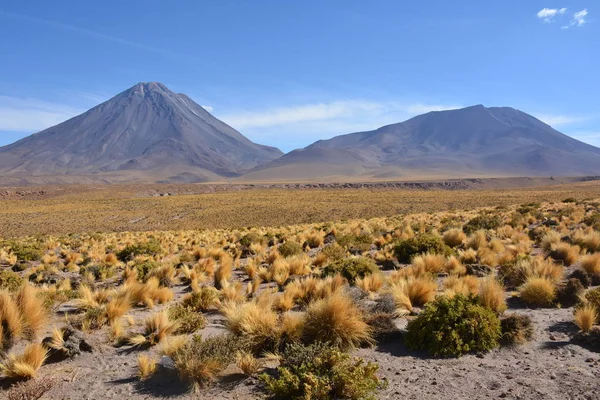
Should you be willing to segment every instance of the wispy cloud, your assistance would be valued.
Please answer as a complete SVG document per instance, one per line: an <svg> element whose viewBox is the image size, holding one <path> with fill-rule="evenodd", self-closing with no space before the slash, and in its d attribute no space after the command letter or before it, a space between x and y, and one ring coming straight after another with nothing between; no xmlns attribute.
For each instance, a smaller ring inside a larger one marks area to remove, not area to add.
<svg viewBox="0 0 600 400"><path fill-rule="evenodd" d="M180 54L164 49L113 36L72 25L56 21L39 18L21 14L0 10L0 16L6 16L25 21L41 24L59 29L71 31L91 37L116 43L127 46L165 55L174 56L181 56Z"/></svg>
<svg viewBox="0 0 600 400"><path fill-rule="evenodd" d="M548 8L543 8L537 13L537 17L542 20L546 23L549 23L554 22L556 16L565 14L567 10L567 8L554 9Z"/></svg>
<svg viewBox="0 0 600 400"><path fill-rule="evenodd" d="M382 126L403 121L413 116L431 111L437 111L460 108L460 105L429 104L391 101L383 102L364 100L341 100L327 103L308 104L259 110L246 110L224 114L216 114L219 118L248 136L255 141L275 145L286 151L305 146L319 139L326 139L340 134L377 129Z"/></svg>
<svg viewBox="0 0 600 400"><path fill-rule="evenodd" d="M587 17L588 13L587 9L583 9L574 13L572 17L570 22L568 24L561 26L561 29L568 29L572 27L581 27L586 24L588 23Z"/></svg>
<svg viewBox="0 0 600 400"><path fill-rule="evenodd" d="M534 115L539 119L549 125L553 126L553 127L570 125L586 121L590 119L590 116L572 115L551 114L545 113L535 113Z"/></svg>
<svg viewBox="0 0 600 400"><path fill-rule="evenodd" d="M0 131L27 132L34 132L44 129L62 122L84 111L70 106L29 98L21 98L5 96L0 96Z"/></svg>
<svg viewBox="0 0 600 400"><path fill-rule="evenodd" d="M346 100L327 103L322 103L284 107L255 111L243 111L221 116L221 118L230 124L241 129L277 126L282 125L320 121L335 121L355 119L369 120L391 114L401 117L408 117L427 112L459 108L461 106L416 104L403 104L395 102L380 102L360 100Z"/></svg>
<svg viewBox="0 0 600 400"><path fill-rule="evenodd" d="M215 110L214 109L212 106L205 105L200 106L205 109L207 111L211 113Z"/></svg>

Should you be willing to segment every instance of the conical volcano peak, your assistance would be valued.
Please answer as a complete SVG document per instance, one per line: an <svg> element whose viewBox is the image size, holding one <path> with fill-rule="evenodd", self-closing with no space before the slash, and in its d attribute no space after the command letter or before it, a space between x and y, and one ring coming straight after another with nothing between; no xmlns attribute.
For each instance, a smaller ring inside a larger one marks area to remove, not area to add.
<svg viewBox="0 0 600 400"><path fill-rule="evenodd" d="M273 160L282 154L279 150L254 143L231 127L216 118L187 96L176 94L159 82L140 82L105 102L78 116L0 149L0 173L58 174L62 172L92 174L109 172L115 174L125 171L148 171L148 175L155 179L177 180L182 174L189 180L198 181L226 176L235 176L262 163Z"/></svg>

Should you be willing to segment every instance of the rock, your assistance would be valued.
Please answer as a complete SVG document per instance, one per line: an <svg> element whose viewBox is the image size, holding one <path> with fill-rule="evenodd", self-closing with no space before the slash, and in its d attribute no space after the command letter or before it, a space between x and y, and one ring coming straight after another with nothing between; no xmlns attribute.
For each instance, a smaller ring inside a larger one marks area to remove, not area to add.
<svg viewBox="0 0 600 400"><path fill-rule="evenodd" d="M43 339L42 343L51 350L49 352L49 360L54 361L59 361L77 356L83 352L88 352L92 353L94 350L92 344L91 346L82 333L69 327L63 328L63 343L62 348L58 349L51 348L49 345L52 341L52 337L47 337Z"/></svg>

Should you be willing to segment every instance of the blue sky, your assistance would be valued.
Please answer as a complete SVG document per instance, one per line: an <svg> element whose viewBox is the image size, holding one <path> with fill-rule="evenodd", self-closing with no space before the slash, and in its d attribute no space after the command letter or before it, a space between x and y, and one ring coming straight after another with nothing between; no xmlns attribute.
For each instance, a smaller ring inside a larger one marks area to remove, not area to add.
<svg viewBox="0 0 600 400"><path fill-rule="evenodd" d="M541 119L563 132L591 144L600 145L600 19L596 1L419 1L288 1L272 0L250 1L106 1L98 2L62 0L54 2L2 0L0 10L0 146L79 114L140 81L160 81L175 91L185 93L256 142L277 146L286 152L321 139L401 121L423 112L478 104L516 107Z"/></svg>

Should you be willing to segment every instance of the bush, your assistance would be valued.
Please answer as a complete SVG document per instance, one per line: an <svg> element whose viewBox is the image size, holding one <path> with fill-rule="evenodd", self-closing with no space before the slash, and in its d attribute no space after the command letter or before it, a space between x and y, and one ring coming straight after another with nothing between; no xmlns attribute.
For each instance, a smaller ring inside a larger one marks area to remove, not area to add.
<svg viewBox="0 0 600 400"><path fill-rule="evenodd" d="M486 230L494 229L498 228L501 224L501 218L497 215L487 215L483 214L476 217L467 222L463 227L464 232L469 235L481 229Z"/></svg>
<svg viewBox="0 0 600 400"><path fill-rule="evenodd" d="M493 311L480 305L475 298L456 295L451 298L442 295L432 302L428 303L418 317L408 323L405 338L405 342L408 347L418 350L425 350L433 356L448 357L457 357L470 352L488 351L498 346L498 341L501 335L500 321Z"/></svg>
<svg viewBox="0 0 600 400"><path fill-rule="evenodd" d="M423 235L401 241L395 245L394 250L396 256L401 263L410 263L413 256L425 253L435 254L450 255L453 253L452 249L445 245L440 237L430 234L421 234Z"/></svg>
<svg viewBox="0 0 600 400"><path fill-rule="evenodd" d="M32 243L25 243L10 242L8 245L17 258L18 261L36 261L40 260L43 255L43 252L39 245Z"/></svg>
<svg viewBox="0 0 600 400"><path fill-rule="evenodd" d="M563 307L570 307L578 303L579 299L579 295L585 290L579 279L571 278L565 282L561 284L557 287L556 296L557 301Z"/></svg>
<svg viewBox="0 0 600 400"><path fill-rule="evenodd" d="M575 279L579 280L583 287L587 288L592 284L592 280L589 275L586 271L580 268L577 268L570 274L569 279Z"/></svg>
<svg viewBox="0 0 600 400"><path fill-rule="evenodd" d="M511 314L502 318L501 320L502 342L509 345L518 344L522 344L532 339L534 332L532 321L530 316L521 314Z"/></svg>
<svg viewBox="0 0 600 400"><path fill-rule="evenodd" d="M188 295L183 299L183 304L187 307L189 307L196 311L202 311L204 312L219 304L220 298L220 292L213 287L202 287L199 291L195 292Z"/></svg>
<svg viewBox="0 0 600 400"><path fill-rule="evenodd" d="M206 318L202 314L195 311L191 308L180 304L176 304L168 309L169 319L178 322L178 328L175 333L178 334L189 334L203 328L206 323Z"/></svg>
<svg viewBox="0 0 600 400"><path fill-rule="evenodd" d="M148 280L151 271L159 267L159 265L156 261L147 260L135 264L134 268L136 269L137 273L137 277L139 281L144 282Z"/></svg>
<svg viewBox="0 0 600 400"><path fill-rule="evenodd" d="M322 274L324 276L330 276L340 274L349 281L350 284L354 284L355 280L359 278L364 278L365 276L379 271L378 267L373 260L362 257L356 258L348 258L336 261L328 265L323 269Z"/></svg>
<svg viewBox="0 0 600 400"><path fill-rule="evenodd" d="M0 289L10 291L8 292L13 292L20 288L24 280L16 273L10 270L2 270L0 273Z"/></svg>
<svg viewBox="0 0 600 400"><path fill-rule="evenodd" d="M282 244L278 247L278 251L283 257L287 257L297 255L303 252L303 250L302 246L298 243L289 241Z"/></svg>
<svg viewBox="0 0 600 400"><path fill-rule="evenodd" d="M252 244L257 243L261 243L261 244L266 241L265 237L256 232L250 232L240 238L239 242L241 246L248 247Z"/></svg>
<svg viewBox="0 0 600 400"><path fill-rule="evenodd" d="M600 310L600 288L594 288L596 289L591 289L586 292L583 296L586 302L594 306L598 310Z"/></svg>
<svg viewBox="0 0 600 400"><path fill-rule="evenodd" d="M195 390L199 389L215 379L219 373L225 369L228 365L234 362L237 352L246 350L247 346L243 339L237 336L236 335L217 335L204 340L198 335L195 336L173 354L173 360L181 378L189 382Z"/></svg>
<svg viewBox="0 0 600 400"><path fill-rule="evenodd" d="M323 254L327 257L328 260L337 260L344 259L346 256L346 250L341 246L336 243L329 245L324 247L324 249L320 252Z"/></svg>
<svg viewBox="0 0 600 400"><path fill-rule="evenodd" d="M155 240L150 240L150 241L127 246L116 254L118 259L124 262L132 259L137 256L143 255L150 256L154 256L160 253L162 250L161 244Z"/></svg>
<svg viewBox="0 0 600 400"><path fill-rule="evenodd" d="M347 354L335 348L322 344L315 344L308 346L289 344L284 351L282 365L278 368L276 377L263 373L259 378L273 399L296 399L327 400L331 399L376 400L375 394L378 389L386 386L386 382L379 379L376 375L378 365L370 362L366 363L360 358L352 358Z"/></svg>
<svg viewBox="0 0 600 400"><path fill-rule="evenodd" d="M345 235L342 235L336 238L337 243L344 248L349 249L354 249L358 250L362 252L369 250L373 241L372 235L367 234L361 234L357 235L353 234L349 234Z"/></svg>

